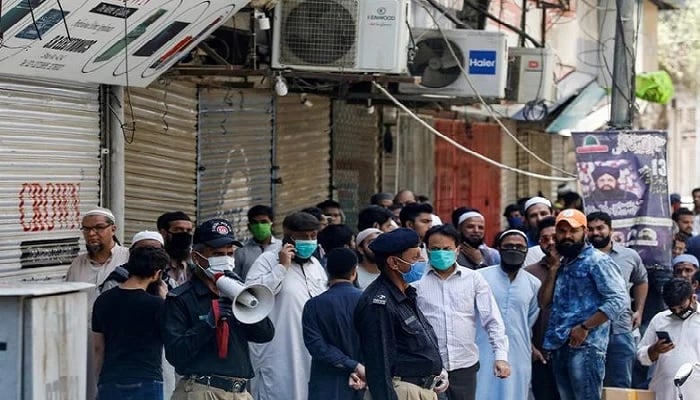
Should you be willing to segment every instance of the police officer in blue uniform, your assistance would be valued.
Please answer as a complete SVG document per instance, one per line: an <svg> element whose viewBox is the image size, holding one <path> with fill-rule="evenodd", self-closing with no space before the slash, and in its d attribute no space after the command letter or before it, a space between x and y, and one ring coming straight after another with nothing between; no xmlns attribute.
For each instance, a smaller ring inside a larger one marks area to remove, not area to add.
<svg viewBox="0 0 700 400"><path fill-rule="evenodd" d="M437 398L437 394L445 391L449 385L439 352L437 337L432 328L416 304L416 290L405 282L404 275L409 274L415 263L421 261L422 257L419 247L419 235L414 231L404 227L378 236L369 247L375 254L381 274L364 292L357 305L354 315L354 324L360 338L362 354L366 369L366 380L372 398L386 400L407 400Z"/></svg>

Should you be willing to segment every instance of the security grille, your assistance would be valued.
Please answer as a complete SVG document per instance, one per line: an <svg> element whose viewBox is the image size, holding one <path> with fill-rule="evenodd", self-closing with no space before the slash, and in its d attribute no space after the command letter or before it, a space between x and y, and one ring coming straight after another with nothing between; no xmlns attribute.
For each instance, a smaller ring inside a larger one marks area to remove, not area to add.
<svg viewBox="0 0 700 400"><path fill-rule="evenodd" d="M283 7L281 31L282 41L282 47L280 55L280 61L288 64L333 66L351 68L356 66L356 58L358 34L357 25L359 4L357 0L292 0L283 2L277 7Z"/></svg>

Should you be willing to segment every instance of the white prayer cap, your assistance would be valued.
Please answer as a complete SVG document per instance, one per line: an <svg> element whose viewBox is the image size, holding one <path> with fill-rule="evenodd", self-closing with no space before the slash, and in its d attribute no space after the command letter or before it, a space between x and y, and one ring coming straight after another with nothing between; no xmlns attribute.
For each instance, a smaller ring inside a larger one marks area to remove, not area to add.
<svg viewBox="0 0 700 400"><path fill-rule="evenodd" d="M375 228L368 228L358 233L356 237L356 243L358 246L370 235L374 233L380 234L384 233L380 230Z"/></svg>
<svg viewBox="0 0 700 400"><path fill-rule="evenodd" d="M464 213L459 217L458 221L458 225L460 225L466 220L470 218L478 217L484 220L485 220L484 216L478 212L474 211L469 211Z"/></svg>
<svg viewBox="0 0 700 400"><path fill-rule="evenodd" d="M94 216L102 216L106 218L110 223L114 224L116 220L114 214L109 209L105 208L98 207L98 208L93 209L84 214L83 217Z"/></svg>
<svg viewBox="0 0 700 400"><path fill-rule="evenodd" d="M525 203L524 208L526 214L527 210L532 206L538 204L543 204L550 208L551 210L552 205L550 201L547 199L542 197L536 196L531 198Z"/></svg>
<svg viewBox="0 0 700 400"><path fill-rule="evenodd" d="M162 236L159 232L151 231L145 230L147 231L142 231L135 234L132 240L132 245L140 241L145 240L154 240L160 242L164 246L164 240Z"/></svg>

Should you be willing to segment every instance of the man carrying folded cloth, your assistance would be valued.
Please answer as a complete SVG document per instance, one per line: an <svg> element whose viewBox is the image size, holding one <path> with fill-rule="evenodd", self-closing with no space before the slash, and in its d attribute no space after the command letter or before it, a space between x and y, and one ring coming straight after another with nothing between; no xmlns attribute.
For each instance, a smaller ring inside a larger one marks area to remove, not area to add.
<svg viewBox="0 0 700 400"><path fill-rule="evenodd" d="M267 317L254 324L245 324L235 319L232 308L232 300L221 296L213 278L222 273L234 276L233 271L235 263L233 256L235 249L242 246L234 237L230 223L223 219L213 219L205 222L196 229L193 240L192 260L196 266L189 281L169 292L164 304L163 332L166 357L181 377L173 394L172 400L249 400L253 397L247 392L247 381L254 375L249 356L248 342L262 343L270 341L274 334L273 324Z"/></svg>
<svg viewBox="0 0 700 400"><path fill-rule="evenodd" d="M416 289L407 284L404 276L409 275L417 262L423 261L419 244L419 235L414 231L404 227L378 236L369 246L375 255L380 274L378 278L366 288L354 311L354 324L359 336L362 354L364 359L367 384L372 398L376 400L436 400L438 393L444 392L449 385L447 373L443 367L435 333L416 303Z"/></svg>

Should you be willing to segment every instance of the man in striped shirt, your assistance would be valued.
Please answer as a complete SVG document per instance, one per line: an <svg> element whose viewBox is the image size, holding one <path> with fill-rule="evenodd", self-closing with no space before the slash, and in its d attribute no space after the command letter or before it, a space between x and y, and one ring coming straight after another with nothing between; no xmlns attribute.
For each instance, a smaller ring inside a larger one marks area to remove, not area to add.
<svg viewBox="0 0 700 400"><path fill-rule="evenodd" d="M508 363L508 342L502 317L488 283L479 273L458 264L456 258L461 237L459 232L450 225L442 225L431 228L426 234L425 239L431 268L421 280L414 283L417 290L417 303L434 329L437 337L441 357L450 377L450 386L447 391L449 400L474 400L476 390L476 377L479 367L479 350L475 343L477 323L481 324L487 333L496 360L493 366L482 366L493 370L498 377L505 378L510 375L510 367Z"/></svg>

